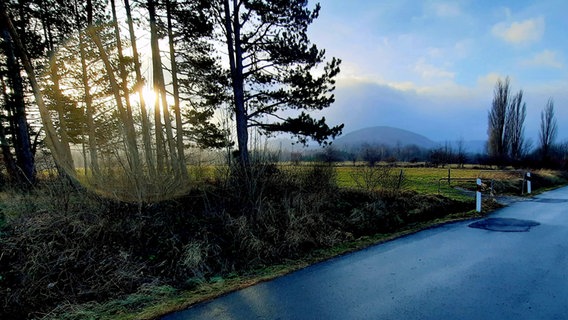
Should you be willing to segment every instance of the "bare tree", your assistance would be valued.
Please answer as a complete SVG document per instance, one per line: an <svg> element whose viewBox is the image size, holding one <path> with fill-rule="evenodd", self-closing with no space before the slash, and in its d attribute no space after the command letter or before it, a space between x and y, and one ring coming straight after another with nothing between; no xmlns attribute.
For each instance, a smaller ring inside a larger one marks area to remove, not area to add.
<svg viewBox="0 0 568 320"><path fill-rule="evenodd" d="M541 156L543 160L547 160L549 158L551 149L557 134L557 123L555 118L554 107L554 101L550 98L547 103L544 110L542 110L541 115L540 133L539 134L540 150Z"/></svg>
<svg viewBox="0 0 568 320"><path fill-rule="evenodd" d="M444 167L448 164L451 164L453 159L453 149L450 143L446 140L444 147L441 146L434 149L430 150L428 158L430 164L436 167L440 166Z"/></svg>
<svg viewBox="0 0 568 320"><path fill-rule="evenodd" d="M494 92L494 96L491 109L488 116L488 139L487 150L490 157L500 162L504 161L507 154L507 144L505 138L505 133L507 113L510 97L510 81L508 77L504 81L498 80L495 86Z"/></svg>
<svg viewBox="0 0 568 320"><path fill-rule="evenodd" d="M361 154L361 158L366 162L367 162L369 167L374 167L377 162L381 161L382 158L381 153L378 147L376 146L372 146L366 143L362 146Z"/></svg>
<svg viewBox="0 0 568 320"><path fill-rule="evenodd" d="M447 141L446 141L443 149L445 160L444 162L450 165L451 165L454 159L454 153L453 148L451 142Z"/></svg>
<svg viewBox="0 0 568 320"><path fill-rule="evenodd" d="M463 137L459 137L461 138L457 141L456 148L456 152L455 159L457 163L458 167L463 168L467 160L467 157Z"/></svg>
<svg viewBox="0 0 568 320"><path fill-rule="evenodd" d="M522 102L523 95L523 91L521 90L511 99L507 115L505 133L505 141L508 145L509 156L511 160L516 161L521 160L525 149L524 128L524 122L526 115L526 103Z"/></svg>
<svg viewBox="0 0 568 320"><path fill-rule="evenodd" d="M526 103L523 102L523 91L521 90L511 97L510 82L508 76L504 81L498 80L494 90L494 97L488 119L488 138L487 149L489 157L502 166L508 160L519 161L522 157L525 149L524 128L524 122L526 115Z"/></svg>
<svg viewBox="0 0 568 320"><path fill-rule="evenodd" d="M135 128L132 113L132 108L129 97L130 93L128 86L128 73L126 67L124 53L123 55L122 42L119 25L117 18L116 8L114 0L110 1L111 6L114 34L115 34L118 59L119 79L120 77L119 88L121 89L124 96L124 108L118 100L116 105L119 106L119 112L121 112L121 118L123 122L127 143L132 164L133 172L141 173L140 169L141 167L139 153L137 145ZM112 76L109 74L109 78L112 84ZM118 95L115 99L119 99Z"/></svg>

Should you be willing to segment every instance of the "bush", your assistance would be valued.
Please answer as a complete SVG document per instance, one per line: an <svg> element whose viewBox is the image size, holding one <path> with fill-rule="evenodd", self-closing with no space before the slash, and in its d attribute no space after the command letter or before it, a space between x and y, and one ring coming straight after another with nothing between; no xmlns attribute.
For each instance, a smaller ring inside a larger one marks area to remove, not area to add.
<svg viewBox="0 0 568 320"><path fill-rule="evenodd" d="M326 217L328 204L336 189L334 168L328 165L320 165L305 167L298 167L293 170L283 170L272 164L255 164L247 177L248 181L242 181L242 175L232 176L231 182L222 193L226 195L222 201L222 205L215 210L224 212L225 229L233 243L231 247L232 257L239 266L248 267L276 262L288 258L298 257L313 248L332 245L345 238L341 232L330 225ZM253 187L247 195L242 194L245 187Z"/></svg>
<svg viewBox="0 0 568 320"><path fill-rule="evenodd" d="M381 190L384 192L396 193L404 189L407 183L406 178L402 169L400 171L391 166L367 166L357 168L357 170L352 172L351 176L359 188L371 192Z"/></svg>
<svg viewBox="0 0 568 320"><path fill-rule="evenodd" d="M366 203L360 207L353 209L349 218L349 220L356 235L362 236L365 235L371 235L377 233L386 233L394 231L397 228L404 222L398 214L389 211L386 204L380 200Z"/></svg>
<svg viewBox="0 0 568 320"><path fill-rule="evenodd" d="M349 232L352 232L354 236L358 237L380 233L388 233L393 232L411 224L418 223L443 217L449 214L469 211L472 207L472 203L451 200L440 195L423 195L410 191L404 191L400 193L395 194L388 192L383 192L372 195L368 194L367 198L358 196L353 193L345 197L352 198L351 210L346 223Z"/></svg>

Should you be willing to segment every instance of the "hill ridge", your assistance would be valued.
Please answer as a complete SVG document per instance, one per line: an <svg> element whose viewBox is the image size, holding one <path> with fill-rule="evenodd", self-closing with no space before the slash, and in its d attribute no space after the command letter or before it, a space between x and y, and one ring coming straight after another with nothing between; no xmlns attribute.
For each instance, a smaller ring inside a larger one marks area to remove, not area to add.
<svg viewBox="0 0 568 320"><path fill-rule="evenodd" d="M439 144L423 135L408 130L390 126L375 126L373 127L368 127L356 130L343 135L335 140L334 144L338 146L359 146L363 144L371 144L393 146L399 144L403 146L410 145L416 145L423 148L433 148Z"/></svg>

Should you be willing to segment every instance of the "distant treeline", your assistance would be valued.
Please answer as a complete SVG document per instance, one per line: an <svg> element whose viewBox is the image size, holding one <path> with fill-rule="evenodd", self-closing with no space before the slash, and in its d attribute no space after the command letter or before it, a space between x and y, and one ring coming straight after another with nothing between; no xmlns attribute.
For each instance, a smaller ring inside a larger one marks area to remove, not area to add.
<svg viewBox="0 0 568 320"><path fill-rule="evenodd" d="M370 166L374 166L380 162L393 163L399 162L418 163L433 167L443 167L451 163L460 166L469 164L523 167L564 169L568 168L568 142L553 145L546 159L543 158L541 150L537 148L525 154L518 160L504 160L490 156L486 153L469 153L460 142L454 144L448 143L435 148L425 148L415 145L403 145L391 146L384 144L364 144L347 148L339 148L332 145L318 150L306 150L302 152L279 151L277 158L281 161L299 162L304 161L333 162L348 162L359 163L363 162Z"/></svg>

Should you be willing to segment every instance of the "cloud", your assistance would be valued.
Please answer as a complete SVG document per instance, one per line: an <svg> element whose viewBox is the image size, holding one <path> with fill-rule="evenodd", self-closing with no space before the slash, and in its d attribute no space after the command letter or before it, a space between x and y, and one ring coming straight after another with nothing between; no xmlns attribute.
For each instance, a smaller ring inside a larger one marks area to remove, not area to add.
<svg viewBox="0 0 568 320"><path fill-rule="evenodd" d="M557 52L549 50L545 50L536 54L532 57L530 59L526 59L521 61L521 65L525 66L536 67L542 67L559 68L557 69L563 68L564 64L560 60L558 56Z"/></svg>
<svg viewBox="0 0 568 320"><path fill-rule="evenodd" d="M430 64L426 63L424 59L420 59L414 66L414 71L418 73L423 79L431 79L435 78L440 79L440 78L445 79L454 79L455 73L442 69Z"/></svg>
<svg viewBox="0 0 568 320"><path fill-rule="evenodd" d="M505 80L506 76L504 76L496 72L492 72L482 76L478 77L477 82L478 86L482 88L494 87L496 83L499 79L501 80Z"/></svg>
<svg viewBox="0 0 568 320"><path fill-rule="evenodd" d="M512 44L525 44L537 42L541 39L545 29L545 21L543 17L535 17L537 18L528 19L523 21L510 23L502 22L493 26L492 33L496 36Z"/></svg>

